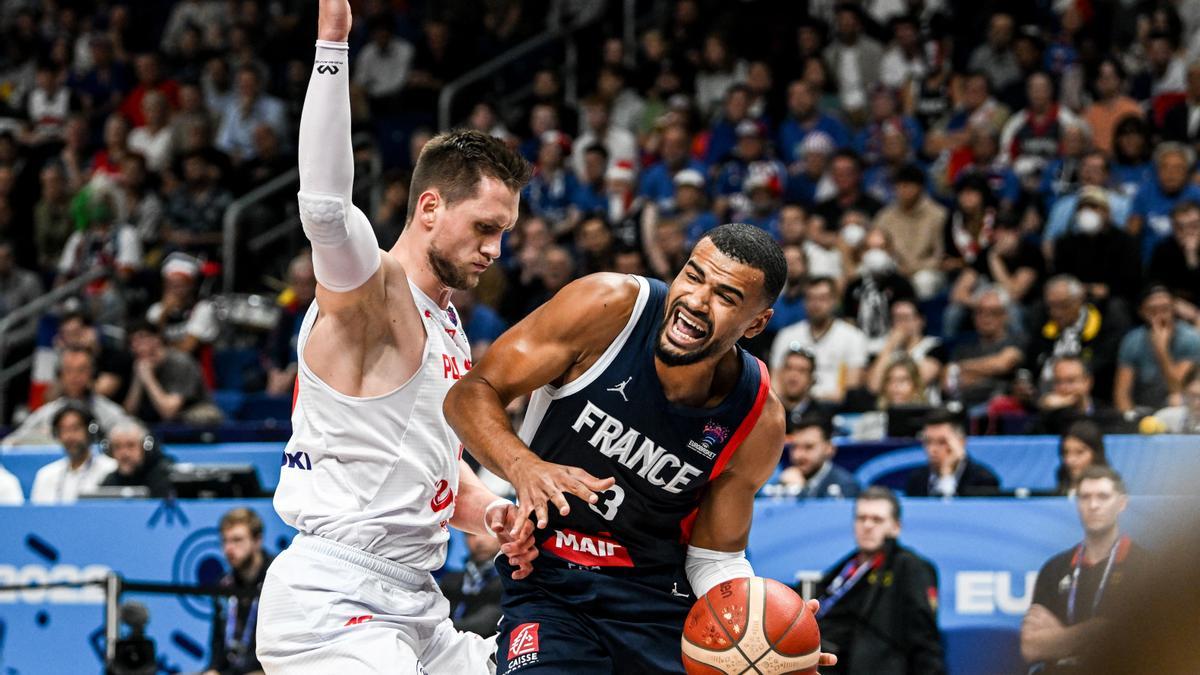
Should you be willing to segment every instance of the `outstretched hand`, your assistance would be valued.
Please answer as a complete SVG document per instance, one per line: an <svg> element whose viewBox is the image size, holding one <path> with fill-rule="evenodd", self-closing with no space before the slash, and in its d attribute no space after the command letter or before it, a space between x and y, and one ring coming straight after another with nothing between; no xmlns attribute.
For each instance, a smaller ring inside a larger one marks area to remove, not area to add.
<svg viewBox="0 0 1200 675"><path fill-rule="evenodd" d="M532 561L540 555L533 536L534 529L533 524L527 517L522 517L522 511L514 504L504 504L493 507L486 515L486 523L489 530L496 535L501 544L500 548L501 554L505 555L509 563L517 568L512 574L513 579L520 580L530 575L533 571Z"/></svg>
<svg viewBox="0 0 1200 675"><path fill-rule="evenodd" d="M347 42L352 24L352 14L349 0L319 0L318 39L335 42Z"/></svg>
<svg viewBox="0 0 1200 675"><path fill-rule="evenodd" d="M572 494L590 504L596 504L599 500L596 493L606 491L616 483L614 478L599 479L580 468L544 462L531 454L514 463L508 470L508 478L517 492L519 512L523 520L533 513L536 517L537 528L542 529L549 525L548 504L553 504L562 516L568 515L570 508L564 495Z"/></svg>

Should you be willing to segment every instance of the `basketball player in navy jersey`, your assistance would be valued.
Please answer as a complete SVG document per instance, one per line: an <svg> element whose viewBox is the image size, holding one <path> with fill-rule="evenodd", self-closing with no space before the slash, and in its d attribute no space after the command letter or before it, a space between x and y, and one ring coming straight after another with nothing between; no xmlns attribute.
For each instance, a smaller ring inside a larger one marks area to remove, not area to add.
<svg viewBox="0 0 1200 675"><path fill-rule="evenodd" d="M573 282L495 342L477 366L451 389L443 406L448 422L479 461L515 485L520 513L534 515L541 554L525 581L505 577L496 673L683 673L679 643L684 620L695 600L722 581L754 575L745 555L755 494L776 469L784 443L784 407L770 390L765 366L736 344L763 331L785 279L786 265L778 245L762 229L733 223L714 229L695 246L687 263L669 288L658 280L602 272ZM520 436L511 428L504 407L516 397L533 392ZM833 655L821 655L821 666L837 662Z"/></svg>

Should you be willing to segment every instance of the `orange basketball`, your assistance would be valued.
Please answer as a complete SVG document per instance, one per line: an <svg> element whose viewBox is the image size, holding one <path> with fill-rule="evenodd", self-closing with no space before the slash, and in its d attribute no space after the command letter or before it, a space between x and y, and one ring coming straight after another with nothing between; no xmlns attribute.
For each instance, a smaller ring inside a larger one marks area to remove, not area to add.
<svg viewBox="0 0 1200 675"><path fill-rule="evenodd" d="M815 617L807 610L804 600L786 586L774 580L755 577L736 579L722 583L712 589L694 605L685 621L682 642L683 664L688 675L712 675L745 673L810 675L816 673L820 652L820 633Z"/></svg>

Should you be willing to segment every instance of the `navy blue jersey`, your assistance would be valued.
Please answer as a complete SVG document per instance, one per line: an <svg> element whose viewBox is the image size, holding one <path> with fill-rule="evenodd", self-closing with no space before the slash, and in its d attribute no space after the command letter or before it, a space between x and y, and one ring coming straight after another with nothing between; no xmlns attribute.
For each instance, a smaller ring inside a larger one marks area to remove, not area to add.
<svg viewBox="0 0 1200 675"><path fill-rule="evenodd" d="M656 374L654 350L664 318L667 286L659 281L636 277L641 289L627 324L595 364L579 378L561 387L546 386L533 393L520 437L539 457L550 462L579 467L599 478L616 477L616 486L601 494L599 503L591 506L571 496L571 512L564 517L550 507L549 527L537 533L542 550L566 561L591 568L667 569L682 566L691 527L707 485L719 474L755 424L766 399L769 383L764 364L738 347L741 371L736 385L720 404L712 408L691 408L669 402Z"/></svg>

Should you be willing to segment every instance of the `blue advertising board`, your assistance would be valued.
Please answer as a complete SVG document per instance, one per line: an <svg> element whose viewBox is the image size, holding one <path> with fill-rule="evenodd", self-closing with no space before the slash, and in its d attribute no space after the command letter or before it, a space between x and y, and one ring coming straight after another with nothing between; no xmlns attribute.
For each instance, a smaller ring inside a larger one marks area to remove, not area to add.
<svg viewBox="0 0 1200 675"><path fill-rule="evenodd" d="M1066 499L1001 499L944 501L905 499L901 541L938 565L940 577L940 620L952 673L967 675L1021 672L1015 641L1020 619L1028 605L1036 572L1045 559L1079 541L1081 534L1073 503ZM264 544L272 555L287 546L293 532L276 517L269 500L178 502L85 502L65 507L0 507L0 585L84 579L116 571L132 580L188 584L210 584L225 572L216 522L232 506L251 506L265 522ZM0 592L0 673L7 675L102 673L103 598L98 588ZM852 548L852 502L759 500L748 553L758 574L790 583L810 581ZM129 593L124 599L145 603L152 617L147 631L157 644L161 673L201 672L206 665L212 603L208 599ZM1133 497L1122 521L1124 530L1153 551L1168 534L1163 528L1196 522L1200 500L1174 497ZM449 559L462 561L461 546Z"/></svg>

